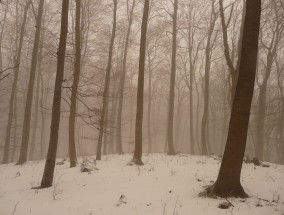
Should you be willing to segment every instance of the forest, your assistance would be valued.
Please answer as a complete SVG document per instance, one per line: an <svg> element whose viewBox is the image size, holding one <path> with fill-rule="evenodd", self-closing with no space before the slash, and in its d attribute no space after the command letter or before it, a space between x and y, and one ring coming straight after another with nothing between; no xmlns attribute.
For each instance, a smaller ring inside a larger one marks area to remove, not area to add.
<svg viewBox="0 0 284 215"><path fill-rule="evenodd" d="M46 214L75 215L128 215L140 214L145 215L215 214L284 215L284 0L54 0L0 0L0 175L0 215Z"/></svg>

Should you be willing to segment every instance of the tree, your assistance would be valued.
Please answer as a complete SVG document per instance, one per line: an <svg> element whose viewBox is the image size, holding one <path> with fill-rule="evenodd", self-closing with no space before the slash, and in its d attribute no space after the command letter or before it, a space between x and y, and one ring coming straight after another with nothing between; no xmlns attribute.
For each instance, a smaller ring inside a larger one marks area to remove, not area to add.
<svg viewBox="0 0 284 215"><path fill-rule="evenodd" d="M262 84L258 78L256 82L259 88L258 103L257 115L256 122L256 143L257 141L256 150L256 157L260 160L264 160L264 146L265 132L264 128L267 109L267 97L268 83L271 73L273 64L275 60L276 54L279 48L279 44L281 40L284 35L284 23L282 18L280 14L281 9L279 9L277 4L275 0L269 2L270 8L265 16L265 25L267 22L267 26L262 26L262 30L260 36L261 45L265 50L265 58L266 63L262 80ZM272 22L267 21L274 15L275 16ZM264 40L268 37L268 41Z"/></svg>
<svg viewBox="0 0 284 215"><path fill-rule="evenodd" d="M174 106L175 98L174 100L175 94L174 96L175 87L176 67L176 60L177 34L177 16L178 4L178 0L175 0L174 3L173 25L172 34L173 37L172 42L172 50L171 69L170 87L169 96L169 103L168 122L168 133L167 131L168 139L168 154L170 155L174 155L176 154L174 149L173 138L173 130Z"/></svg>
<svg viewBox="0 0 284 215"><path fill-rule="evenodd" d="M61 26L61 30L57 58L57 70L55 83L52 110L51 126L50 133L49 146L45 166L40 188L44 188L52 186L57 149L60 118L61 96L63 78L64 76L65 56L66 46L68 27L68 20L69 0L62 0Z"/></svg>
<svg viewBox="0 0 284 215"><path fill-rule="evenodd" d="M29 144L30 129L31 115L33 96L35 78L36 72L36 68L38 59L38 55L40 40L42 20L44 3L44 0L40 0L39 4L38 13L36 19L36 29L35 33L33 50L32 54L31 65L29 81L28 86L27 96L25 108L24 121L23 125L22 138L20 154L19 160L17 163L18 165L21 164L25 163L27 160L28 142Z"/></svg>
<svg viewBox="0 0 284 215"><path fill-rule="evenodd" d="M202 155L207 155L209 150L209 142L208 144L209 138L208 134L209 122L209 80L210 72L211 60L212 50L214 46L214 40L212 43L211 39L214 32L214 29L217 17L217 13L215 11L214 6L215 0L212 0L211 3L212 3L209 27L207 34L207 39L205 51L205 73L204 77L205 81L204 94L204 104L202 120L201 125L201 151ZM213 39L216 40L216 37Z"/></svg>
<svg viewBox="0 0 284 215"><path fill-rule="evenodd" d="M128 25L125 42L123 58L123 65L120 83L119 96L118 112L117 125L117 141L118 151L120 155L122 152L122 143L121 139L122 135L122 114L124 95L124 90L126 71L126 67L128 51L130 34L131 32L131 28L133 20L133 15L136 2L136 0L133 0L130 12L128 10L129 1L127 0L127 9ZM129 16L128 14L129 12Z"/></svg>
<svg viewBox="0 0 284 215"><path fill-rule="evenodd" d="M232 107L230 122L226 146L217 180L213 186L209 190L210 194L225 197L233 196L234 197L246 197L248 196L241 185L240 180L240 175L245 151L251 105L253 95L255 78L258 48L258 40L260 24L261 6L261 0L246 0L246 13L244 23L244 27L242 44L240 66L239 75Z"/></svg>
<svg viewBox="0 0 284 215"><path fill-rule="evenodd" d="M223 0L219 0L219 5L221 22L223 38L224 48L224 53L230 76L231 76L231 85L230 100L230 104L232 104L233 99L235 91L237 81L238 77L238 73L240 61L240 57L241 49L240 51L242 39L242 34L243 28L245 7L243 7L242 17L238 45L238 57L237 62L235 67L234 64L234 59L230 57L235 55L234 54L233 52L231 56L229 45L228 42L228 37L227 30L229 25L232 18L232 14L234 7L234 2L232 5L229 17L227 23L226 23L223 5ZM232 49L232 53L234 49L234 47L233 46Z"/></svg>
<svg viewBox="0 0 284 215"><path fill-rule="evenodd" d="M71 90L71 103L70 107L69 126L69 151L70 163L70 167L75 167L76 165L77 160L76 156L75 135L75 124L76 112L77 94L80 75L81 65L81 35L80 24L81 4L81 0L76 0L76 9L75 30L75 60L74 65L73 80L73 84Z"/></svg>
<svg viewBox="0 0 284 215"><path fill-rule="evenodd" d="M137 96L136 118L135 131L135 147L133 159L129 162L130 166L132 164L143 165L142 158L142 140L143 118L143 104L144 84L144 80L145 62L146 48L147 32L147 28L149 12L149 0L145 0L144 3L144 8L142 21L141 32L140 44L139 63L138 79Z"/></svg>
<svg viewBox="0 0 284 215"><path fill-rule="evenodd" d="M104 88L103 95L103 105L100 120L100 125L99 134L98 143L97 147L96 160L101 160L101 153L102 141L103 137L105 120L105 116L107 109L106 110L107 104L107 98L109 93L110 77L111 69L112 65L112 61L113 49L116 32L116 22L117 4L117 0L113 0L114 7L113 10L113 21L112 32L109 49L108 61L106 71Z"/></svg>
<svg viewBox="0 0 284 215"><path fill-rule="evenodd" d="M23 20L21 27L19 39L19 43L16 55L15 61L15 65L18 65L18 66L14 68L14 77L11 94L10 97L9 105L8 122L6 129L6 133L4 150L4 154L3 158L2 163L6 163L9 161L10 141L11 132L13 117L13 113L15 105L14 103L16 98L15 97L17 89L17 85L19 73L19 65L20 62L22 50L24 35L28 9L30 5L30 1L29 0L26 4L24 9Z"/></svg>

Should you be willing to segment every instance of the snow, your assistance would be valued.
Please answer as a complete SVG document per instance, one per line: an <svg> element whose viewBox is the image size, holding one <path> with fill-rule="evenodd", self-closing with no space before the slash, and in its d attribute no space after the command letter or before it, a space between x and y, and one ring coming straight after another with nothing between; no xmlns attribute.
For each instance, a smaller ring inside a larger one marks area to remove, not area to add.
<svg viewBox="0 0 284 215"><path fill-rule="evenodd" d="M102 161L95 162L97 169L89 173L80 171L80 166L70 169L68 161L61 165L56 165L54 183L53 187L38 190L30 188L40 184L45 160L30 162L21 166L15 166L14 164L0 165L0 215L24 215L28 214L35 215L123 215L156 215L160 214L167 215L186 215L190 214L197 215L220 215L224 214L245 215L284 215L284 166L273 164L268 168L255 166L251 164L244 164L242 174L242 184L244 188L251 197L245 200L229 198L228 201L234 205L227 210L218 208L219 204L228 200L219 198L215 199L198 197L199 192L203 191L205 186L209 185L216 180L220 162L217 158L185 155L169 156L162 154L143 155L144 166L126 166L133 156L129 154L123 155L112 155L104 156ZM88 157L88 160L93 161L95 157ZM78 163L82 162L82 157Z"/></svg>

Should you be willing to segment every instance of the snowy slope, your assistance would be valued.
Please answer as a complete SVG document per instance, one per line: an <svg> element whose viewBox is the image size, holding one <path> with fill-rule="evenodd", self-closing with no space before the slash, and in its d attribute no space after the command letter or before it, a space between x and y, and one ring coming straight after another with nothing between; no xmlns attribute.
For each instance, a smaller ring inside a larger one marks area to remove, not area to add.
<svg viewBox="0 0 284 215"><path fill-rule="evenodd" d="M210 185L216 178L221 160L211 158L185 155L169 156L161 154L143 155L144 166L126 166L132 155L114 155L104 156L102 161L96 163L97 170L90 173L81 173L80 166L70 169L68 161L61 165L56 165L55 176L55 186L47 189L37 190L29 189L40 184L44 165L44 161L30 162L22 166L15 166L14 164L0 165L0 215L25 215L29 214L36 215L131 215L139 214L144 215L155 215L162 214L171 215L175 214L184 215L215 215L219 214L250 215L265 215L284 214L284 166L270 164L270 168L256 167L252 164L243 164L242 183L244 188L251 197L244 201L240 199L227 199L235 206L228 209L218 209L219 203L227 201L223 199L212 199L198 197L198 193L203 190L205 185ZM92 156L87 159L93 161Z"/></svg>

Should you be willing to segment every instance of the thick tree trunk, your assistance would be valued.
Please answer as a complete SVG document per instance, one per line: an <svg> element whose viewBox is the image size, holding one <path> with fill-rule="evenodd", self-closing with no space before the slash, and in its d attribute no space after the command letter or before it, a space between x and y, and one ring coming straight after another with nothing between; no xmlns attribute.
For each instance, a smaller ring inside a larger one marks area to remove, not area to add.
<svg viewBox="0 0 284 215"><path fill-rule="evenodd" d="M69 0L62 0L61 26L61 30L58 50L57 63L57 70L55 83L54 92L52 111L51 127L50 134L49 146L43 176L41 183L41 188L44 188L52 186L56 157L58 142L59 127L60 119L61 94L62 88L62 84L64 75L65 57L66 46L68 27L68 20Z"/></svg>
<svg viewBox="0 0 284 215"><path fill-rule="evenodd" d="M38 53L40 40L42 20L44 3L44 0L40 0L39 4L37 17L36 20L36 29L33 48L31 64L30 74L27 93L25 109L23 128L22 134L22 138L20 154L19 160L17 163L18 165L21 164L25 163L27 160L28 142L29 144L30 131L31 113L33 97L34 85L36 72L36 68L38 59Z"/></svg>
<svg viewBox="0 0 284 215"><path fill-rule="evenodd" d="M75 58L74 67L73 80L73 84L71 90L71 103L70 107L69 126L69 148L70 166L71 168L76 166L77 159L76 155L75 134L75 128L76 114L77 106L76 108L77 100L77 94L80 75L81 63L81 29L80 25L81 7L81 0L76 0L76 11L75 32Z"/></svg>
<svg viewBox="0 0 284 215"><path fill-rule="evenodd" d="M99 134L98 143L97 147L96 160L101 160L101 152L102 142L104 131L104 126L106 109L107 97L109 90L110 80L110 76L112 64L112 59L114 42L116 33L116 22L117 4L117 0L113 0L114 5L113 12L113 23L111 39L109 49L108 64L106 70L105 82L103 96L103 104L100 121L100 127Z"/></svg>
<svg viewBox="0 0 284 215"><path fill-rule="evenodd" d="M134 154L133 158L131 162L132 163L139 165L143 165L142 158L142 141L143 135L142 137L143 123L143 108L144 102L143 104L144 86L144 80L145 62L146 48L147 32L147 28L149 12L149 4L150 0L145 0L144 3L144 8L142 21L141 32L140 45L139 66L138 78L137 97L136 117L135 132L135 147Z"/></svg>
<svg viewBox="0 0 284 215"><path fill-rule="evenodd" d="M173 136L173 125L174 111L175 91L175 86L176 66L176 57L177 29L177 16L178 4L178 0L174 0L174 5L173 24L173 28L172 33L173 37L172 44L172 50L171 69L170 87L169 98L169 103L168 122L168 129L167 136L168 142L168 154L170 155L174 155L176 154L174 149Z"/></svg>
<svg viewBox="0 0 284 215"><path fill-rule="evenodd" d="M14 70L14 78L12 87L12 91L10 97L9 105L8 122L6 130L5 144L4 149L4 154L3 158L2 163L6 163L9 161L10 143L11 130L13 118L14 105L15 97L17 89L17 85L19 72L19 66L16 66ZM27 16L27 12L30 5L30 0L26 5L24 10L23 21L22 25L21 26L21 30L19 40L19 44L17 52L16 61L16 65L19 65L21 57L22 48L26 22Z"/></svg>
<svg viewBox="0 0 284 215"><path fill-rule="evenodd" d="M210 189L211 193L223 197L233 196L236 197L247 197L247 196L242 187L240 181L240 177L244 154L245 152L246 143L251 105L253 95L255 79L258 47L258 40L260 23L261 7L261 0L246 0L246 15L244 25L244 29L242 45L241 57L239 75L234 98L229 126L228 137L219 173L216 183Z"/></svg>

